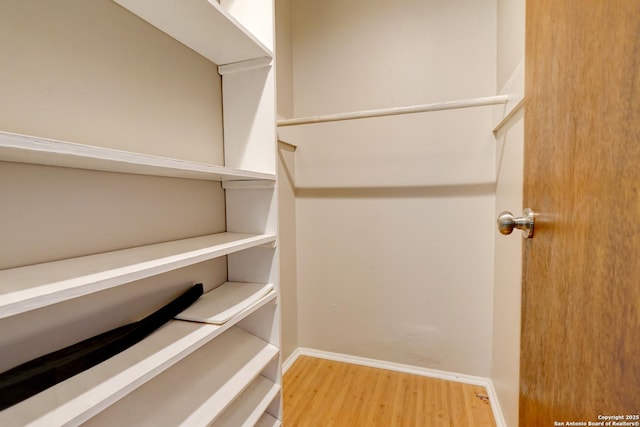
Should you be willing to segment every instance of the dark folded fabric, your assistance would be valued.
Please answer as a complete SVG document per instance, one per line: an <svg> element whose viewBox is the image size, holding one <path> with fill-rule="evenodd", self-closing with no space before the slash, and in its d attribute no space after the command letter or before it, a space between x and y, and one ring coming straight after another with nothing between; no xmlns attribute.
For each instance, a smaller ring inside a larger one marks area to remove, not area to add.
<svg viewBox="0 0 640 427"><path fill-rule="evenodd" d="M192 304L203 294L203 284L197 284L175 299L155 312L137 322L125 325L24 363L0 374L0 411L90 368L127 349L140 341Z"/></svg>

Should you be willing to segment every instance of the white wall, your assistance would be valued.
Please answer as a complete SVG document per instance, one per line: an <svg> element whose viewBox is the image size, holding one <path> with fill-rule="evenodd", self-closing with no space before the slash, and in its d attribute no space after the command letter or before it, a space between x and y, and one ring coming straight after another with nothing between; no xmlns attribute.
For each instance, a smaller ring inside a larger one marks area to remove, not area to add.
<svg viewBox="0 0 640 427"><path fill-rule="evenodd" d="M2 77L0 81L0 130L100 146L218 164L222 162L222 144L221 83L215 65L114 3L104 0L94 1L64 0L53 2L27 0L18 2L2 1L0 44L3 57Z"/></svg>
<svg viewBox="0 0 640 427"><path fill-rule="evenodd" d="M291 11L292 13L291 0L275 0L275 7L276 67L277 107L277 112L278 118L291 118L293 115L293 76L292 53L291 26L292 22Z"/></svg>
<svg viewBox="0 0 640 427"><path fill-rule="evenodd" d="M495 231L495 266L493 336L491 375L506 426L518 426L518 412L521 294L522 238L518 231L509 236L503 236ZM498 0L498 44L497 81L502 93L509 93L513 98L506 107L497 109L496 122L500 121L509 110L522 98L524 91L524 38L525 0ZM519 109L510 120L506 121L496 136L497 149L496 158L497 179L495 217L505 209L516 215L522 214L522 198L524 147L524 109Z"/></svg>
<svg viewBox="0 0 640 427"><path fill-rule="evenodd" d="M491 132L491 108L486 108L280 129L280 140L296 143L296 184L299 342L300 346L474 375L489 376L491 343L495 146ZM293 48L294 114L299 116L486 96L496 93L496 1L464 1L414 0L398 2L356 0L348 2L299 0L293 3Z"/></svg>
<svg viewBox="0 0 640 427"><path fill-rule="evenodd" d="M497 0L497 72L496 74L498 91L502 89L511 77L524 56L525 24L525 0Z"/></svg>
<svg viewBox="0 0 640 427"><path fill-rule="evenodd" d="M400 2L381 0L328 1L298 0L293 5L294 104L295 116L301 116L432 102L491 95L495 92L495 44L496 0L404 0Z"/></svg>

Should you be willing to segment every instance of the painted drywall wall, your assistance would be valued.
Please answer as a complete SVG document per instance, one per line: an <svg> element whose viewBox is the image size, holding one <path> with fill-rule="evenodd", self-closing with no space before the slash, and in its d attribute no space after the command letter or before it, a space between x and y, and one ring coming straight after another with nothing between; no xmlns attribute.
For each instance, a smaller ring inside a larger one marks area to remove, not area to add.
<svg viewBox="0 0 640 427"><path fill-rule="evenodd" d="M490 321L491 263L487 261L485 242L491 233L481 230L472 238L461 236L460 223L466 231L479 227L493 203L493 187L475 187L471 185L452 188L371 189L344 192L328 190L321 195L301 193L298 204L299 256L300 346L406 364L476 375L487 375L489 361ZM469 212L481 213L471 220Z"/></svg>
<svg viewBox="0 0 640 427"><path fill-rule="evenodd" d="M479 109L449 112L279 129L280 139L297 144L296 159L299 346L481 376L489 375L491 340L495 146L491 132L491 110ZM434 102L495 94L496 1L406 1L400 4L380 1L320 2L304 0L293 2L292 24L294 113L298 116Z"/></svg>
<svg viewBox="0 0 640 427"><path fill-rule="evenodd" d="M62 0L54 2L27 0L18 2L3 1L0 17L0 49L3 66L0 82L0 130L74 142L216 164L223 163L222 139L221 80L215 65L111 1Z"/></svg>
<svg viewBox="0 0 640 427"><path fill-rule="evenodd" d="M276 77L277 99L277 114L278 118L289 118L293 117L293 80L291 27L292 23L291 10L291 0L275 0L275 17L276 23L275 27L276 47Z"/></svg>
<svg viewBox="0 0 640 427"><path fill-rule="evenodd" d="M224 211L216 215L224 205L224 195L219 183L191 180L113 173L5 162L0 162L0 199L5 201L0 208L3 219L0 223L2 242L0 246L0 269L22 266L143 245L219 232L225 229Z"/></svg>
<svg viewBox="0 0 640 427"><path fill-rule="evenodd" d="M0 78L0 130L217 164L222 162L222 127L220 79L215 65L158 31L109 0L66 0L47 2L29 0L18 2L3 1L0 17L0 53L3 57ZM0 162L0 236L0 269L31 264L225 231L224 194L220 183ZM32 358L140 318L169 301L194 283L202 282L208 290L227 280L226 257L218 259L0 320L0 371Z"/></svg>
<svg viewBox="0 0 640 427"><path fill-rule="evenodd" d="M507 82L511 77L524 56L525 20L525 0L497 0L497 72L496 74L498 90L502 89Z"/></svg>
<svg viewBox="0 0 640 427"><path fill-rule="evenodd" d="M522 246L522 237L516 232L509 236L502 236L496 230L495 235L494 302L491 376L506 426L518 426L519 365L520 347ZM495 120L497 124L504 116L524 95L524 48L525 0L498 0L498 37L497 80L502 93L509 93L511 99L506 109L498 109ZM524 207L522 196L524 165L524 109L520 109L508 120L496 134L497 151L496 156L497 179L495 217L504 210L508 210L519 216Z"/></svg>
<svg viewBox="0 0 640 427"><path fill-rule="evenodd" d="M495 46L496 0L406 0L399 3L382 0L328 1L298 0L293 3L294 107L296 117L311 115L416 104L492 95L495 91Z"/></svg>

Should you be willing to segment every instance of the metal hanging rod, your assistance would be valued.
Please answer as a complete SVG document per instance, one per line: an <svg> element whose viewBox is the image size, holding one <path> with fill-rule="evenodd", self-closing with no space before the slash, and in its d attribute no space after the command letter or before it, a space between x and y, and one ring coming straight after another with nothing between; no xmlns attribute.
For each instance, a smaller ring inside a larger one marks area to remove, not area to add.
<svg viewBox="0 0 640 427"><path fill-rule="evenodd" d="M487 97L475 98L443 102L402 107L397 107L369 110L313 116L291 119L278 120L277 125L280 127L304 124L320 123L338 121L387 116L425 112L455 109L503 104L507 104L508 95L497 95Z"/></svg>

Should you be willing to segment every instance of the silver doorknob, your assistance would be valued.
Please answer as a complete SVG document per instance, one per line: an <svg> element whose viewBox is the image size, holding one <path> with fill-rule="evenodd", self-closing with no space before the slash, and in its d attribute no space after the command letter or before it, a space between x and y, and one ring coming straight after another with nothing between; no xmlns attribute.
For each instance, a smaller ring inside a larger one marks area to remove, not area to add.
<svg viewBox="0 0 640 427"><path fill-rule="evenodd" d="M512 213L508 211L505 211L500 214L497 220L498 227L501 234L506 235L511 234L514 228L518 229L523 231L523 238L532 238L533 236L535 219L534 218L534 214L532 210L526 207L523 212L524 217L514 217Z"/></svg>

